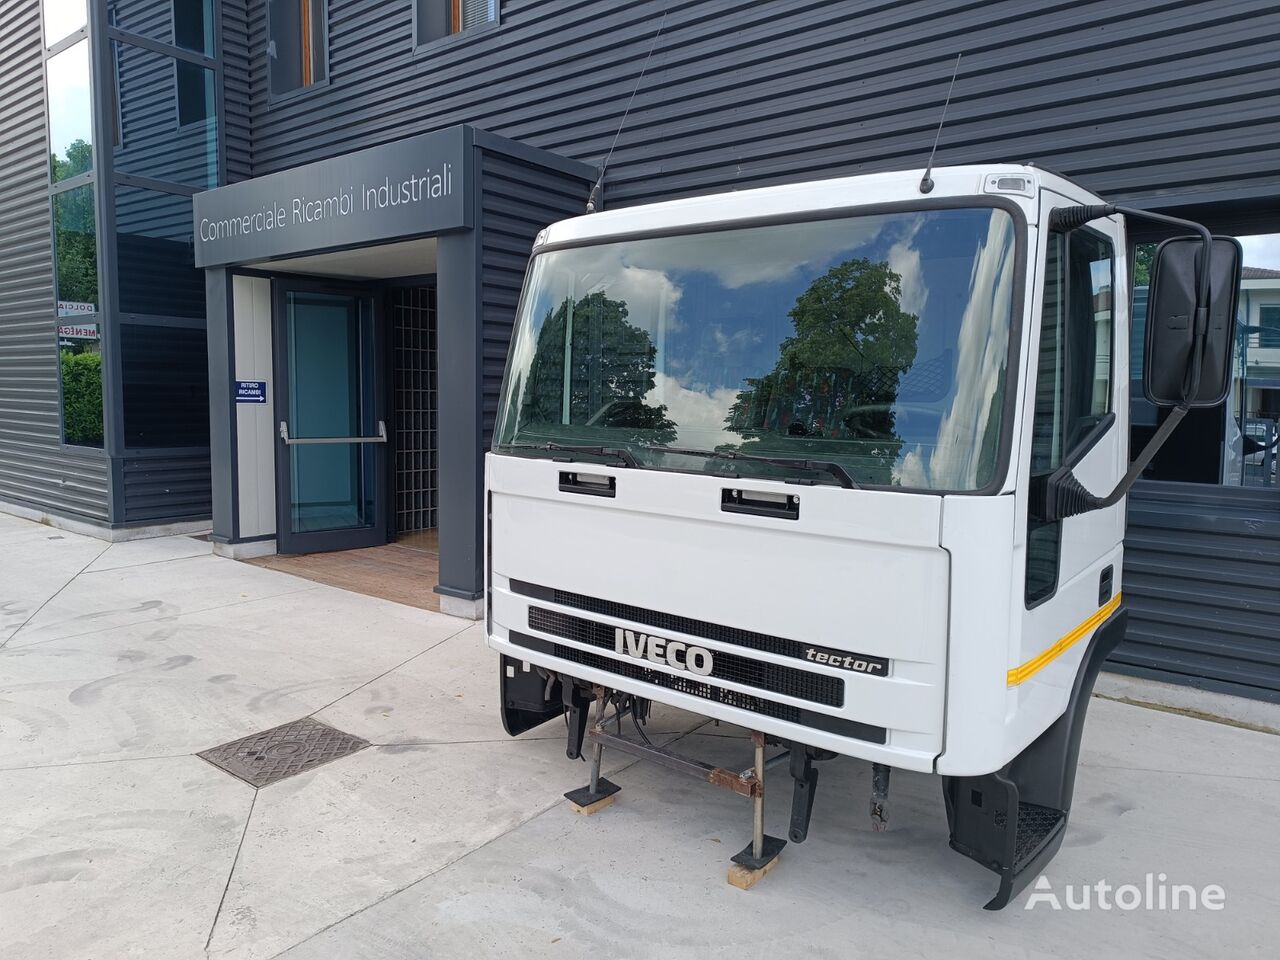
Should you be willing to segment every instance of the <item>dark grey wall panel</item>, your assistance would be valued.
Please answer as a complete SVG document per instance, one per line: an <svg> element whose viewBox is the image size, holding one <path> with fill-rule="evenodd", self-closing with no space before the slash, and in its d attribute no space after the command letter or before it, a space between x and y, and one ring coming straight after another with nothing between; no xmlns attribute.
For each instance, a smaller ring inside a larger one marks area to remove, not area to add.
<svg viewBox="0 0 1280 960"><path fill-rule="evenodd" d="M123 457L124 507L123 522L127 524L209 519L212 499L210 459L209 450L192 450L160 457Z"/></svg>
<svg viewBox="0 0 1280 960"><path fill-rule="evenodd" d="M221 117L226 163L226 179L228 183L246 179L251 176L249 25L248 8L252 0L222 0L221 21L221 58L223 70L223 105ZM253 2L254 7L265 7L265 3Z"/></svg>
<svg viewBox="0 0 1280 960"><path fill-rule="evenodd" d="M1148 482L1137 483L1129 499L1123 591L1131 613L1126 640L1113 655L1108 668L1207 689L1280 702L1280 500L1273 489Z"/></svg>
<svg viewBox="0 0 1280 960"><path fill-rule="evenodd" d="M413 54L409 0L330 0L330 83L282 103L266 97L264 4L250 5L254 175L460 121L594 164L606 153L664 8L667 22L614 157L608 183L611 204L798 179L923 165L956 52L965 53L938 159L940 163L1027 159L1067 173L1116 200L1274 195L1280 161L1280 96L1274 67L1280 10L1272 0L1100 0L1096 2L919 2L680 0L620 4L594 0L503 0L501 28L452 38Z"/></svg>
<svg viewBox="0 0 1280 960"><path fill-rule="evenodd" d="M64 450L59 444L59 396L46 134L39 0L0 0L0 153L0 500L97 521L108 519L108 466L106 458Z"/></svg>

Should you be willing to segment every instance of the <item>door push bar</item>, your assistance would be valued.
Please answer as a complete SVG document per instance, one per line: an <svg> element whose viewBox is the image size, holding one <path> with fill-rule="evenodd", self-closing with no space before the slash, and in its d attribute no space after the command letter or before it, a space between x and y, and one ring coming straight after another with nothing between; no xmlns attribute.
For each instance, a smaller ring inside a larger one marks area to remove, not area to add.
<svg viewBox="0 0 1280 960"><path fill-rule="evenodd" d="M279 435L286 445L321 444L350 444L387 443L387 435L384 421L378 420L378 435L371 437L317 437L295 438L290 437L287 422L282 420L279 424Z"/></svg>

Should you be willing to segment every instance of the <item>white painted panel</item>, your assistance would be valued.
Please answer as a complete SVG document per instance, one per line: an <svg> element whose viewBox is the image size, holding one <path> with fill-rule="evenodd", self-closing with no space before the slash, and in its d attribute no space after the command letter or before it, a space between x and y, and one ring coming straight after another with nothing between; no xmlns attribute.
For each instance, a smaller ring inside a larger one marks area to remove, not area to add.
<svg viewBox="0 0 1280 960"><path fill-rule="evenodd" d="M233 281L233 302L236 379L267 382L266 403L240 403L236 405L240 535L245 538L272 535L276 532L275 501L275 418L272 376L272 325L270 280L258 277L234 276Z"/></svg>

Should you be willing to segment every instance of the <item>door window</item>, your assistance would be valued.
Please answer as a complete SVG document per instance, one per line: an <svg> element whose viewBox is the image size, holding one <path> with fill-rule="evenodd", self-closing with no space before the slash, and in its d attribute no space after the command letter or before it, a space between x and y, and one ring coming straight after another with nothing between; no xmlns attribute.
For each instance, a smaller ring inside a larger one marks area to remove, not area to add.
<svg viewBox="0 0 1280 960"><path fill-rule="evenodd" d="M1111 409L1112 385L1114 254L1112 241L1091 230L1077 230L1066 233L1053 233L1048 237L1031 449L1031 477L1041 477L1057 469L1068 454ZM1029 606L1053 595L1057 585L1062 521L1046 523L1029 518L1026 577L1026 600Z"/></svg>

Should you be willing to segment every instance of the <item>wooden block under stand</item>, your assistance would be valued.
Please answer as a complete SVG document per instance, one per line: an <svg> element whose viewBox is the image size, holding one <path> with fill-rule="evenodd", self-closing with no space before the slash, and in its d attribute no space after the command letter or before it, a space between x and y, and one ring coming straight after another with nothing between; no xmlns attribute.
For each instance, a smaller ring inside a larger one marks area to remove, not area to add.
<svg viewBox="0 0 1280 960"><path fill-rule="evenodd" d="M592 802L582 805L570 800L570 805L576 813L589 816L599 811L612 804L617 798L617 793L613 793Z"/></svg>
<svg viewBox="0 0 1280 960"><path fill-rule="evenodd" d="M740 889L746 890L752 887L771 871L779 863L779 857L775 858L756 870L740 864L732 864L728 872L728 880L729 884Z"/></svg>

